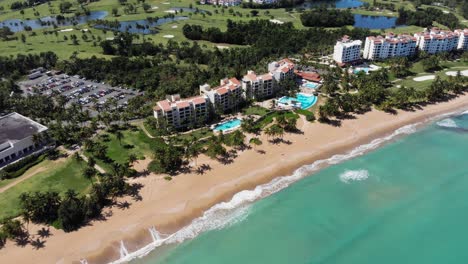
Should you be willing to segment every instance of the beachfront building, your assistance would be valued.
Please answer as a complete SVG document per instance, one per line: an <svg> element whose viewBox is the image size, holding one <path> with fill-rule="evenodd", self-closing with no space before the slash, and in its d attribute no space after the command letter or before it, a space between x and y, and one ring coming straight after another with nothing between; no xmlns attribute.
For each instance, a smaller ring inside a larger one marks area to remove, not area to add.
<svg viewBox="0 0 468 264"><path fill-rule="evenodd" d="M417 44L419 49L428 53L433 54L451 51L457 49L459 42L459 36L453 32L448 30L441 30L437 28L433 28L414 35L417 39Z"/></svg>
<svg viewBox="0 0 468 264"><path fill-rule="evenodd" d="M203 95L185 99L181 99L179 95L170 95L164 100L158 102L154 108L154 116L161 125L162 119L168 125L177 128L182 128L205 123L209 116L209 102L207 97Z"/></svg>
<svg viewBox="0 0 468 264"><path fill-rule="evenodd" d="M342 39L337 41L336 45L334 47L333 59L339 64L343 64L352 63L357 61L360 60L360 51L362 43L362 41L358 40L352 40L347 36L343 36L343 38Z"/></svg>
<svg viewBox="0 0 468 264"><path fill-rule="evenodd" d="M272 62L268 64L268 70L276 81L278 82L288 77L294 77L294 67L295 67L294 63L289 60L289 59L286 58L279 61Z"/></svg>
<svg viewBox="0 0 468 264"><path fill-rule="evenodd" d="M466 51L467 49L468 51L468 29L462 29L464 30L458 29L453 32L459 36L458 46L457 44L457 49Z"/></svg>
<svg viewBox="0 0 468 264"><path fill-rule="evenodd" d="M214 109L218 111L225 112L231 110L238 105L244 100L243 92L240 81L235 78L228 78L220 80L220 86L212 88L210 85L206 84L200 86L200 94L204 95L208 98Z"/></svg>
<svg viewBox="0 0 468 264"><path fill-rule="evenodd" d="M0 117L0 168L42 149L42 147L45 142L43 135L45 134L48 128L20 114L14 112Z"/></svg>
<svg viewBox="0 0 468 264"><path fill-rule="evenodd" d="M246 75L242 79L242 87L243 91L247 98L256 99L262 99L272 97L275 93L275 89L276 83L273 79L273 75L271 73L267 73L262 75L258 75L253 71L248 71Z"/></svg>
<svg viewBox="0 0 468 264"><path fill-rule="evenodd" d="M365 43L363 55L363 59L373 60L377 60L390 58L395 57L406 57L414 55L416 51L417 38L413 36L405 34L397 35L389 34L384 37L382 36L370 36L366 38Z"/></svg>

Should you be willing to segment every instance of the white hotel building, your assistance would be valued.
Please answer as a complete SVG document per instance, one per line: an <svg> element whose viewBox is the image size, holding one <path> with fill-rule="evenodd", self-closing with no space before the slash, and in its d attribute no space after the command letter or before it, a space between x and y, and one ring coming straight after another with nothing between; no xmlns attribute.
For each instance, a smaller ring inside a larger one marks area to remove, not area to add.
<svg viewBox="0 0 468 264"><path fill-rule="evenodd" d="M157 102L156 106L153 108L154 116L158 121L160 118L164 118L167 124L175 128L187 127L191 124L195 124L202 123L206 122L209 113L208 104L208 98L205 96L198 96L190 98L181 99L179 95L172 95L167 97L167 99Z"/></svg>
<svg viewBox="0 0 468 264"><path fill-rule="evenodd" d="M445 30L441 30L437 28L433 28L430 30L426 30L420 33L417 33L414 35L417 39L418 43L417 44L419 49L426 52L430 54L435 54L440 52L451 51L457 49L459 44L459 35L451 31Z"/></svg>
<svg viewBox="0 0 468 264"><path fill-rule="evenodd" d="M248 71L247 75L242 78L242 88L247 98L258 99L262 99L270 97L274 95L275 89L275 85L272 74L268 73L262 75L258 75L253 71Z"/></svg>
<svg viewBox="0 0 468 264"><path fill-rule="evenodd" d="M235 78L227 78L220 81L220 86L212 88L210 85L206 84L200 86L200 94L207 96L214 109L219 109L222 113L230 110L237 106L244 98L242 89L240 81Z"/></svg>
<svg viewBox="0 0 468 264"><path fill-rule="evenodd" d="M370 36L366 38L363 56L364 59L373 60L385 59L393 57L406 57L414 55L416 51L417 38L409 35L404 34L396 36L397 35L389 34L385 37L381 36Z"/></svg>
<svg viewBox="0 0 468 264"><path fill-rule="evenodd" d="M283 80L288 77L293 77L294 75L294 68L295 66L293 62L286 58L279 61L272 62L268 64L268 71L273 77L277 82Z"/></svg>
<svg viewBox="0 0 468 264"><path fill-rule="evenodd" d="M336 62L340 64L351 63L359 60L360 58L360 51L362 43L362 41L358 40L350 40L348 36L344 36L340 41L339 39L334 47L334 51L333 58Z"/></svg>

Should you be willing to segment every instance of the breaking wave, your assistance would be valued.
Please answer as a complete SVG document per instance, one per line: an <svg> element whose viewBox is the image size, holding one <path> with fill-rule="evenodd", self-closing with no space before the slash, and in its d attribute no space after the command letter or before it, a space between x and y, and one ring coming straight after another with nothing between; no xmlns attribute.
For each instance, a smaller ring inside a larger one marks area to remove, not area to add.
<svg viewBox="0 0 468 264"><path fill-rule="evenodd" d="M390 135L376 139L369 143L357 147L345 154L335 155L327 159L315 161L314 163L300 167L291 175L276 178L266 184L260 185L252 190L246 190L236 193L230 201L217 204L209 209L200 217L195 219L188 225L173 234L167 235L157 233L156 228L151 228L148 235L151 235L153 242L142 248L133 252L126 252L126 249L121 249L121 258L111 263L114 264L125 263L133 259L145 256L155 249L163 245L178 243L194 238L202 232L224 228L232 225L244 220L248 217L251 206L254 201L261 199L277 192L287 187L291 184L312 173L328 165L333 165L362 155L401 135L406 135L416 132L417 126L421 123L417 123L399 128ZM351 171L343 173L346 181L355 180L363 180L368 177L368 172L364 170L362 171ZM122 241L121 245L124 245Z"/></svg>
<svg viewBox="0 0 468 264"><path fill-rule="evenodd" d="M348 183L352 181L361 181L366 180L369 176L369 172L366 170L347 170L339 176L340 180L345 183Z"/></svg>
<svg viewBox="0 0 468 264"><path fill-rule="evenodd" d="M450 118L447 118L437 122L436 124L440 127L454 128L458 128L459 127L455 121L456 120L454 120Z"/></svg>

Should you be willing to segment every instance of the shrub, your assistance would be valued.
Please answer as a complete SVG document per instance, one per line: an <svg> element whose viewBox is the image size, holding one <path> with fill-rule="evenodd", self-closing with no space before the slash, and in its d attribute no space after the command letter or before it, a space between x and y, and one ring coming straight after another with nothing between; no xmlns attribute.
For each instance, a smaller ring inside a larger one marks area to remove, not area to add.
<svg viewBox="0 0 468 264"><path fill-rule="evenodd" d="M311 112L311 113L306 115L306 120L310 122L314 122L316 119L315 115L313 115L315 114Z"/></svg>
<svg viewBox="0 0 468 264"><path fill-rule="evenodd" d="M46 156L45 154L36 154L24 158L21 160L7 166L0 172L0 180L16 178L22 175L28 169L44 160Z"/></svg>

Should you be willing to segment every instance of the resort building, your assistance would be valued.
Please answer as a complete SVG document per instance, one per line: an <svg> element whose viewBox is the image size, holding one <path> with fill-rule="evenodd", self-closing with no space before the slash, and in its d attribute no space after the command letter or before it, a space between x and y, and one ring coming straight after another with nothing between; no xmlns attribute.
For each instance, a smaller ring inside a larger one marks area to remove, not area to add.
<svg viewBox="0 0 468 264"><path fill-rule="evenodd" d="M41 147L45 140L36 140L48 130L48 128L18 113L12 113L0 117L0 168L42 149ZM39 135L36 139L34 135Z"/></svg>
<svg viewBox="0 0 468 264"><path fill-rule="evenodd" d="M367 37L365 41L365 45L363 55L364 59L372 60L376 60L385 59L393 57L406 57L414 55L416 51L417 38L406 34L399 35L397 36L391 33L384 37L382 36L371 36Z"/></svg>
<svg viewBox="0 0 468 264"><path fill-rule="evenodd" d="M333 58L337 63L341 64L352 63L356 61L360 60L360 51L362 43L362 41L358 40L350 40L348 36L343 36L343 38L342 39L337 41L336 45L334 47L334 51Z"/></svg>
<svg viewBox="0 0 468 264"><path fill-rule="evenodd" d="M457 47L457 49L462 50L468 50L468 29L462 29L464 30L458 29L453 32L457 35L458 35L459 39Z"/></svg>
<svg viewBox="0 0 468 264"><path fill-rule="evenodd" d="M200 86L200 94L207 96L209 100L213 106L215 110L219 110L223 112L229 111L238 105L244 99L243 92L240 81L235 78L227 78L220 81L220 86L213 88L210 85L206 84Z"/></svg>
<svg viewBox="0 0 468 264"><path fill-rule="evenodd" d="M261 99L268 98L273 96L275 92L275 87L276 83L273 79L273 74L267 73L262 75L258 75L253 71L248 71L247 75L242 78L242 88L247 98L257 99Z"/></svg>
<svg viewBox="0 0 468 264"><path fill-rule="evenodd" d="M179 95L172 95L167 97L167 99L158 102L154 108L154 117L159 121L163 119L165 120L166 124L175 128L181 128L186 127L193 125L202 124L206 122L209 116L209 102L207 97L203 95L185 99L181 99Z"/></svg>
<svg viewBox="0 0 468 264"><path fill-rule="evenodd" d="M459 42L459 35L451 31L445 30L441 30L437 28L433 28L430 30L426 30L421 33L417 33L414 35L417 39L417 44L419 49L428 53L433 54L450 51L457 49Z"/></svg>
<svg viewBox="0 0 468 264"><path fill-rule="evenodd" d="M289 60L289 59L286 58L279 61L272 62L268 64L268 70L276 81L278 82L288 77L293 77L294 75L294 67L295 67L294 63Z"/></svg>

